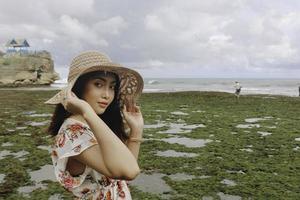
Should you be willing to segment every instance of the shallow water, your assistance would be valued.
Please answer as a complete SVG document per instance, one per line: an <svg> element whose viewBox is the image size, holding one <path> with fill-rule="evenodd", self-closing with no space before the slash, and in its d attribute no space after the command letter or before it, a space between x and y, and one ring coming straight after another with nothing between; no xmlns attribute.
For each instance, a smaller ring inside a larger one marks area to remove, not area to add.
<svg viewBox="0 0 300 200"><path fill-rule="evenodd" d="M187 125L184 123L169 123L169 129L167 130L157 132L160 133L174 134L181 133L190 133L192 129L207 127L205 125L201 124L193 124ZM179 121L182 122L184 121Z"/></svg>
<svg viewBox="0 0 300 200"><path fill-rule="evenodd" d="M204 179L209 178L212 176L202 175L196 178Z"/></svg>
<svg viewBox="0 0 300 200"><path fill-rule="evenodd" d="M52 150L51 146L40 145L36 147L43 150L47 150L50 154Z"/></svg>
<svg viewBox="0 0 300 200"><path fill-rule="evenodd" d="M244 128L242 129L247 128L254 128L252 127L260 128L260 124L239 124L235 127L238 128Z"/></svg>
<svg viewBox="0 0 300 200"><path fill-rule="evenodd" d="M255 123L261 121L273 119L275 117L270 116L266 116L262 118L249 118L245 119L245 122L250 123Z"/></svg>
<svg viewBox="0 0 300 200"><path fill-rule="evenodd" d="M205 125L201 124L193 124L191 125L186 125L182 128L185 129L191 129L202 128L207 127Z"/></svg>
<svg viewBox="0 0 300 200"><path fill-rule="evenodd" d="M14 144L9 142L5 142L4 144L3 142L1 146L4 147L13 146Z"/></svg>
<svg viewBox="0 0 300 200"><path fill-rule="evenodd" d="M186 104L183 104L178 107L183 108L188 108L190 106Z"/></svg>
<svg viewBox="0 0 300 200"><path fill-rule="evenodd" d="M38 122L32 121L34 122L28 122L25 124L32 126L43 126L51 122L48 120L44 121Z"/></svg>
<svg viewBox="0 0 300 200"><path fill-rule="evenodd" d="M30 115L36 113L36 111L25 111L21 113L24 115Z"/></svg>
<svg viewBox="0 0 300 200"><path fill-rule="evenodd" d="M260 131L256 132L262 136L262 137L270 135L271 135L273 134L269 132L265 132Z"/></svg>
<svg viewBox="0 0 300 200"><path fill-rule="evenodd" d="M191 112L198 113L202 113L207 111L198 110L193 111Z"/></svg>
<svg viewBox="0 0 300 200"><path fill-rule="evenodd" d="M241 170L237 171L233 170L226 170L227 173L233 174L237 173L235 174L247 174L245 172Z"/></svg>
<svg viewBox="0 0 300 200"><path fill-rule="evenodd" d="M160 133L173 134L182 133L189 133L192 131L190 130L185 130L181 129L184 127L184 124L170 123L169 126L170 128L167 130L157 132Z"/></svg>
<svg viewBox="0 0 300 200"><path fill-rule="evenodd" d="M4 151L0 151L0 160L5 158L6 157L10 155L14 156L14 157L19 159L19 160L23 161L25 158L22 157L29 154L29 152L23 150L18 152L12 152L8 150L2 150Z"/></svg>
<svg viewBox="0 0 300 200"><path fill-rule="evenodd" d="M223 179L220 183L224 184L228 186L236 186L237 185L234 181L227 179Z"/></svg>
<svg viewBox="0 0 300 200"><path fill-rule="evenodd" d="M203 195L202 200L214 200L214 198L210 196L204 196Z"/></svg>
<svg viewBox="0 0 300 200"><path fill-rule="evenodd" d="M151 129L160 128L166 126L167 126L167 124L159 123L157 124L145 124L144 127L146 129Z"/></svg>
<svg viewBox="0 0 300 200"><path fill-rule="evenodd" d="M274 126L264 126L267 128L272 129L276 129L278 127Z"/></svg>
<svg viewBox="0 0 300 200"><path fill-rule="evenodd" d="M278 99L275 97L269 97L265 96L267 97L261 97L264 99Z"/></svg>
<svg viewBox="0 0 300 200"><path fill-rule="evenodd" d="M167 112L167 110L154 110L157 112Z"/></svg>
<svg viewBox="0 0 300 200"><path fill-rule="evenodd" d="M34 171L29 172L30 176L31 176L31 180L36 182L40 182L44 180L50 180L56 182L57 180L55 176L54 171L53 165L45 165L41 167L41 169Z"/></svg>
<svg viewBox="0 0 300 200"><path fill-rule="evenodd" d="M63 196L60 194L53 194L55 195L51 195L48 200L63 200Z"/></svg>
<svg viewBox="0 0 300 200"><path fill-rule="evenodd" d="M27 186L19 187L17 190L18 192L23 194L24 196L29 197L31 196L28 194L35 190L39 188L45 190L43 189L47 189L47 185L46 184L38 183L37 184L29 186Z"/></svg>
<svg viewBox="0 0 300 200"><path fill-rule="evenodd" d="M244 148L239 150L242 150L240 151L253 152L253 150L249 148Z"/></svg>
<svg viewBox="0 0 300 200"><path fill-rule="evenodd" d="M185 120L181 119L177 119L177 121L175 122L181 123L185 123Z"/></svg>
<svg viewBox="0 0 300 200"><path fill-rule="evenodd" d="M217 195L219 196L220 200L240 200L243 198L239 196L225 194L221 192L218 192ZM215 199L211 196L204 196L203 195L202 200L213 200Z"/></svg>
<svg viewBox="0 0 300 200"><path fill-rule="evenodd" d="M20 136L31 136L31 133L19 133Z"/></svg>
<svg viewBox="0 0 300 200"><path fill-rule="evenodd" d="M5 176L5 174L0 174L0 184L3 183Z"/></svg>
<svg viewBox="0 0 300 200"><path fill-rule="evenodd" d="M171 112L171 114L176 115L184 115L185 116L190 114L179 111L173 111L175 112Z"/></svg>
<svg viewBox="0 0 300 200"><path fill-rule="evenodd" d="M13 129L6 129L7 132L15 132L15 130Z"/></svg>
<svg viewBox="0 0 300 200"><path fill-rule="evenodd" d="M172 150L167 150L165 151L157 151L157 155L159 156L168 157L195 157L198 155L195 153L189 153L179 152Z"/></svg>
<svg viewBox="0 0 300 200"><path fill-rule="evenodd" d="M25 127L16 127L16 130L23 130L28 128L24 126Z"/></svg>
<svg viewBox="0 0 300 200"><path fill-rule="evenodd" d="M34 185L20 187L18 188L18 192L21 193L26 196L29 197L29 193L39 188L42 189L47 189L47 185L42 183L41 182L45 180L50 180L54 182L58 182L57 181L54 174L54 170L52 165L43 165L40 170L33 171L29 171L31 181L35 182L34 183Z"/></svg>
<svg viewBox="0 0 300 200"><path fill-rule="evenodd" d="M266 119L260 118L249 118L245 119L245 122L249 123L253 123L265 120Z"/></svg>
<svg viewBox="0 0 300 200"><path fill-rule="evenodd" d="M53 115L49 113L43 113L41 114L31 114L27 116L34 117L50 117Z"/></svg>
<svg viewBox="0 0 300 200"><path fill-rule="evenodd" d="M217 194L220 198L220 200L242 200L242 197L234 195L225 194L221 192L217 193Z"/></svg>
<svg viewBox="0 0 300 200"><path fill-rule="evenodd" d="M184 137L178 138L180 137L174 137L170 138L164 138L160 140L173 144L175 143L183 145L187 147L203 147L208 143L213 141L209 139L192 139Z"/></svg>
<svg viewBox="0 0 300 200"><path fill-rule="evenodd" d="M190 180L197 177L193 176L195 175L191 175L183 173L177 173L175 174L169 175L170 178L175 181L179 181Z"/></svg>
<svg viewBox="0 0 300 200"><path fill-rule="evenodd" d="M162 178L163 176L167 176L166 174L156 173L154 173L150 175L142 173L141 173L137 178L129 183L134 186L135 186L140 190L144 192L147 192L159 195L161 196L162 195L165 193L173 191L172 190L172 188L168 185L165 182Z"/></svg>

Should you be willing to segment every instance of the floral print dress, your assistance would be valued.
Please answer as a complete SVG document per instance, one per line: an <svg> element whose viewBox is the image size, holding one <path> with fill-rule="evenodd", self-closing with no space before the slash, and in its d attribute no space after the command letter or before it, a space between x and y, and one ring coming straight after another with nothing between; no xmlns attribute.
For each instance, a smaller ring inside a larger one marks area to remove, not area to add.
<svg viewBox="0 0 300 200"><path fill-rule="evenodd" d="M53 144L51 156L54 168L55 175L58 181L67 191L72 192L76 199L107 200L131 200L130 192L127 183L127 181L114 179L109 178L86 166L84 173L78 176L72 176L66 169L68 158L79 154L88 148L98 143L89 126L77 120L68 117L61 126Z"/></svg>

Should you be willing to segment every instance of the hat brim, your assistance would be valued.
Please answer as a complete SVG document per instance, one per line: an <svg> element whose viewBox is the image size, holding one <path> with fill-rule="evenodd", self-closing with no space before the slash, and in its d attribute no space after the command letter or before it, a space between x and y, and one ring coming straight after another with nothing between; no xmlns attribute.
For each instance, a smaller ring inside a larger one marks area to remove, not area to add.
<svg viewBox="0 0 300 200"><path fill-rule="evenodd" d="M61 91L56 94L51 98L45 102L43 103L53 105L59 104L63 102L63 99L66 95L68 91L71 91L74 85L78 78L84 74L91 72L98 71L102 71L111 72L117 74L121 80L120 81L120 87L121 89L122 85L127 84L127 82L124 78L124 77L129 76L134 76L137 81L137 86L134 91L130 96L134 99L138 98L142 92L144 84L143 80L140 74L134 70L124 67L119 64L115 63L102 63L104 64L100 65L89 67L81 72L74 78L72 78L72 81L68 82L68 85L62 89L61 90Z"/></svg>

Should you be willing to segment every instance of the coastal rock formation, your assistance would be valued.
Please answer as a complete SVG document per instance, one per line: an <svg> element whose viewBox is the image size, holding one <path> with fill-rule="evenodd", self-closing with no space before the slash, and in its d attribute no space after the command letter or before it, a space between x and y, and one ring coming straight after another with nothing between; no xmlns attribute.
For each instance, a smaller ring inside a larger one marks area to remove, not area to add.
<svg viewBox="0 0 300 200"><path fill-rule="evenodd" d="M21 53L21 52L2 54L0 52L0 86L9 87L25 86L44 85L49 85L55 81L59 79L59 75L54 71L54 66L53 61L49 52L45 51L40 51L38 52L33 52Z"/></svg>

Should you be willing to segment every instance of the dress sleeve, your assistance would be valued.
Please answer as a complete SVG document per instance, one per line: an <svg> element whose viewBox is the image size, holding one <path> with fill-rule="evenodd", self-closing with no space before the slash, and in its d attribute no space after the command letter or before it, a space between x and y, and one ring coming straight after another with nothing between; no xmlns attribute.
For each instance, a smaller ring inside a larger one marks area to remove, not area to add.
<svg viewBox="0 0 300 200"><path fill-rule="evenodd" d="M90 128L86 125L78 122L74 122L70 120L70 122L64 123L60 129L58 134L55 138L54 144L52 147L52 152L51 157L53 162L55 175L60 184L68 190L74 189L82 184L86 177L89 172L87 165L84 172L84 173L76 177L71 175L66 169L67 162L69 157L77 155L81 153L88 148L96 144L98 144L96 139Z"/></svg>

